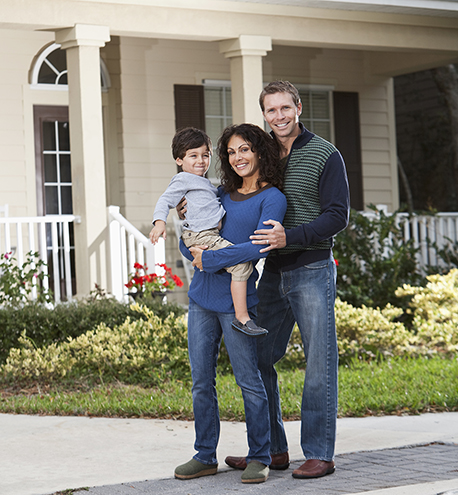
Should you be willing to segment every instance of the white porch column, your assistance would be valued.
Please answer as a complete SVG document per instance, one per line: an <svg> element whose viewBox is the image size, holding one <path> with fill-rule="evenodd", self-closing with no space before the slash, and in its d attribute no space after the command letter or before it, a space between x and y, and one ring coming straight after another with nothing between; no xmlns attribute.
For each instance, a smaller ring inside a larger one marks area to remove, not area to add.
<svg viewBox="0 0 458 495"><path fill-rule="evenodd" d="M241 35L238 38L226 40L220 42L220 52L230 59L231 82L232 88L232 108L233 122L237 124L247 122L256 124L263 128L263 117L258 102L259 95L263 88L262 57L266 55L272 48L271 38L267 36Z"/></svg>
<svg viewBox="0 0 458 495"><path fill-rule="evenodd" d="M103 289L107 289L107 240L106 195L104 159L102 111L100 67L100 49L110 38L108 27L76 24L74 27L57 31L56 40L66 52L67 60L69 95L69 114L72 178L72 190L74 214L81 216L81 223L75 226L75 243L77 290L79 296L87 296L97 282Z"/></svg>

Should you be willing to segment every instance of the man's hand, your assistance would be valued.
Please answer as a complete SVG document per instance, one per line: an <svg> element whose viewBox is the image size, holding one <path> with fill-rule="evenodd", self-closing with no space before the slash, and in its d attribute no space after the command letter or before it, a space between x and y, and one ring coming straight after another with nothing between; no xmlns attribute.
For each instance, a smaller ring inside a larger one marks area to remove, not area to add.
<svg viewBox="0 0 458 495"><path fill-rule="evenodd" d="M262 222L266 225L272 225L274 228L266 229L256 230L250 238L253 244L269 245L259 251L262 253L267 252L273 249L278 249L286 246L286 237L285 230L281 223L277 221L273 220L270 220Z"/></svg>
<svg viewBox="0 0 458 495"><path fill-rule="evenodd" d="M202 259L202 252L208 248L208 246L204 246L202 245L200 246L194 246L190 248L189 249L189 250L194 258L192 265L198 268L202 271L203 270Z"/></svg>
<svg viewBox="0 0 458 495"><path fill-rule="evenodd" d="M185 197L183 197L180 201L176 207L176 210L180 220L184 220L185 218L185 214L187 211L187 201Z"/></svg>
<svg viewBox="0 0 458 495"><path fill-rule="evenodd" d="M152 244L156 244L161 236L163 236L164 240L166 239L166 224L164 221L160 220L156 220L154 226L150 232L149 235L150 240Z"/></svg>

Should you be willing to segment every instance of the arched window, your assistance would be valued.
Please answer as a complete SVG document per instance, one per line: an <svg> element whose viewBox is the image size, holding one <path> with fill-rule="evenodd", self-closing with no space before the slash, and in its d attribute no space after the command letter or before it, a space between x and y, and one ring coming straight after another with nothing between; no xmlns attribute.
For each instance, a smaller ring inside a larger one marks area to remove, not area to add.
<svg viewBox="0 0 458 495"><path fill-rule="evenodd" d="M32 73L31 86L36 89L43 89L64 90L68 90L67 71L66 52L60 48L59 44L53 43L43 50L37 58ZM102 91L107 91L110 86L110 78L105 64L101 58L100 61L101 83Z"/></svg>

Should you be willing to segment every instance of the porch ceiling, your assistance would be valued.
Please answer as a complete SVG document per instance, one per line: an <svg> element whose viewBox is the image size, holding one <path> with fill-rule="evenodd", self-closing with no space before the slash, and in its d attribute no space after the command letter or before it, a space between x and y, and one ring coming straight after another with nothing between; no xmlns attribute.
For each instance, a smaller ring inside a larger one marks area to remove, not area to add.
<svg viewBox="0 0 458 495"><path fill-rule="evenodd" d="M231 1L246 3L257 3L275 5L332 9L348 11L360 11L390 13L395 14L458 17L458 0L393 0L389 1L373 0L354 0L350 1L342 0L233 0Z"/></svg>
<svg viewBox="0 0 458 495"><path fill-rule="evenodd" d="M272 44L281 45L356 50L368 53L374 73L395 75L415 70L420 65L426 68L458 61L458 1L418 0L393 0L385 2L378 0L354 0L350 2L331 0L196 0L58 0L23 0L19 2L0 1L2 8L0 28L57 30L79 24L108 25L111 35L187 40L218 41L246 34L272 37Z"/></svg>

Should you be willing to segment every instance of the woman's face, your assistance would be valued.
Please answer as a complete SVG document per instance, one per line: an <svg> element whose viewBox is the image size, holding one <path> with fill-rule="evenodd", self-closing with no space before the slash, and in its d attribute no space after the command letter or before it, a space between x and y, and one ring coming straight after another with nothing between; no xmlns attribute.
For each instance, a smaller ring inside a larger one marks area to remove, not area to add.
<svg viewBox="0 0 458 495"><path fill-rule="evenodd" d="M259 156L251 150L251 144L241 137L237 135L233 135L228 142L227 150L229 158L229 162L231 166L238 175L243 178L258 177L259 175Z"/></svg>

